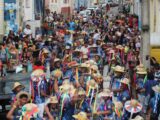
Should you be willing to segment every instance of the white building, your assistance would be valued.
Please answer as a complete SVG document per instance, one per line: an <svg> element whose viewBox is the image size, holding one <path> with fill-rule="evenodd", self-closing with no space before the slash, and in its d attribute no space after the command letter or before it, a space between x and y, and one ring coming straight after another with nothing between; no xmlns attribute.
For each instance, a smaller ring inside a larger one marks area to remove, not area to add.
<svg viewBox="0 0 160 120"><path fill-rule="evenodd" d="M57 13L61 13L65 15L65 16L69 16L73 13L74 7L74 0L50 0L49 3L49 8L52 12L56 11Z"/></svg>

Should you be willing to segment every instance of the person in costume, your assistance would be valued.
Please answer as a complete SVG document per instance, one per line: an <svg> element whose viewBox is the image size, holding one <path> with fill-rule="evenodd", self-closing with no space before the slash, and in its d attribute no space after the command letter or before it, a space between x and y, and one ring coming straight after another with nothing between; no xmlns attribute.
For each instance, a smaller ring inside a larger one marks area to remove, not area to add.
<svg viewBox="0 0 160 120"><path fill-rule="evenodd" d="M47 117L46 119L49 120L59 120L59 111L58 102L59 104L57 97L58 96L53 96L49 98L49 103L45 106L45 110Z"/></svg>
<svg viewBox="0 0 160 120"><path fill-rule="evenodd" d="M59 88L58 83L58 82L59 81L55 80L54 88L57 96L59 98L60 102L60 119L65 120L74 120L74 118L72 117L76 111L76 104L78 100L78 96L77 91L72 84L71 85L69 81L64 81L62 85Z"/></svg>
<svg viewBox="0 0 160 120"><path fill-rule="evenodd" d="M112 109L113 105L112 98L112 94L109 89L104 89L101 93L100 92L98 96L100 97L100 101L101 102L97 103L97 109L94 114L95 114L95 120L102 120L109 119L113 119L113 113L112 115L113 111Z"/></svg>
<svg viewBox="0 0 160 120"><path fill-rule="evenodd" d="M91 108L87 101L86 92L82 89L84 88L79 88L78 93L78 99L79 97L76 107L76 111L78 112L82 112L80 111L85 112L86 112L88 116L91 114Z"/></svg>
<svg viewBox="0 0 160 120"><path fill-rule="evenodd" d="M145 96L146 98L145 93L145 87L144 87L146 80L144 80L148 78L145 78L147 74L146 70L143 68L139 68L137 72L137 76L138 74L136 81L136 90L138 98L138 99L143 106L143 108L142 112L146 113Z"/></svg>
<svg viewBox="0 0 160 120"><path fill-rule="evenodd" d="M10 110L7 114L7 119L10 120L19 120L22 115L22 109L23 105L25 105L28 101L29 103L30 97L30 95L26 92L20 91L22 92L19 92L16 96L16 100L17 98L16 102L13 103L15 104L13 104L11 109Z"/></svg>
<svg viewBox="0 0 160 120"><path fill-rule="evenodd" d="M123 78L123 74L125 71L124 72L124 67L118 66L117 65L114 69L114 74L111 80L111 85L110 83L111 86L110 87L114 94L114 97L115 101L120 101L120 92L122 91L121 86L121 81Z"/></svg>
<svg viewBox="0 0 160 120"><path fill-rule="evenodd" d="M38 113L39 117L43 118L45 99L48 97L47 92L47 83L45 78L45 74L43 70L41 69L37 69L33 71L31 75L30 86L30 91L32 99L35 104L37 104L38 108L39 108L39 112Z"/></svg>
<svg viewBox="0 0 160 120"><path fill-rule="evenodd" d="M16 95L23 90L24 90L25 86L24 86L20 83L19 82L15 82L12 89L13 93L12 97L11 98L11 103L12 105L15 101L16 103Z"/></svg>
<svg viewBox="0 0 160 120"><path fill-rule="evenodd" d="M130 80L127 78L125 78L120 81L121 83L121 87L122 91L120 93L120 101L122 101L124 103L131 98L130 93Z"/></svg>
<svg viewBox="0 0 160 120"><path fill-rule="evenodd" d="M153 87L152 88L154 92L154 96L151 98L150 103L151 113L150 120L159 120L160 111L159 107L160 109L160 85L157 85Z"/></svg>

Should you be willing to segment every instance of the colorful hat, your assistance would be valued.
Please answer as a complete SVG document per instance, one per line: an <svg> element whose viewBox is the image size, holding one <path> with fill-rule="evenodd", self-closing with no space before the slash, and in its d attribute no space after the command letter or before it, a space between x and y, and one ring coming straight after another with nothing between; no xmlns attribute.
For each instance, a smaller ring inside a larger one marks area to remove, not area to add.
<svg viewBox="0 0 160 120"><path fill-rule="evenodd" d="M115 112L118 117L121 117L123 113L122 114L123 104L120 102L114 102Z"/></svg>
<svg viewBox="0 0 160 120"><path fill-rule="evenodd" d="M19 82L15 82L13 86L12 91L14 91L17 87L21 87L21 89L24 89L26 87L24 86L20 83Z"/></svg>
<svg viewBox="0 0 160 120"><path fill-rule="evenodd" d="M88 120L87 115L85 112L81 112L75 115L73 115L73 119L74 118L77 120Z"/></svg>
<svg viewBox="0 0 160 120"><path fill-rule="evenodd" d="M49 103L53 104L57 104L58 102L58 100L56 96L53 96L49 98Z"/></svg>
<svg viewBox="0 0 160 120"><path fill-rule="evenodd" d="M25 104L22 108L22 112L23 120L27 120L33 118L37 118L37 117L39 110L37 105L32 103L27 103L29 104Z"/></svg>
<svg viewBox="0 0 160 120"><path fill-rule="evenodd" d="M16 96L17 101L19 101L21 95L26 95L28 97L27 101L29 101L31 97L32 96L28 95L30 94L24 91L20 91Z"/></svg>
<svg viewBox="0 0 160 120"><path fill-rule="evenodd" d="M137 116L133 119L130 120L144 120L144 118L138 115L139 116Z"/></svg>
<svg viewBox="0 0 160 120"><path fill-rule="evenodd" d="M157 86L152 87L153 91L157 93L160 93L160 85L155 85Z"/></svg>
<svg viewBox="0 0 160 120"><path fill-rule="evenodd" d="M142 106L137 100L133 99L134 100L126 101L125 106L125 108L128 112L133 113L137 113L141 111L142 110Z"/></svg>
<svg viewBox="0 0 160 120"><path fill-rule="evenodd" d="M147 74L147 71L143 68L139 68L137 72L137 74L143 75Z"/></svg>
<svg viewBox="0 0 160 120"><path fill-rule="evenodd" d="M128 84L130 84L130 80L127 78L123 78L120 82L124 84L130 85Z"/></svg>
<svg viewBox="0 0 160 120"><path fill-rule="evenodd" d="M63 74L61 70L57 69L58 70L53 70L55 71L51 72L51 76L54 77L58 78L62 77L62 73Z"/></svg>
<svg viewBox="0 0 160 120"><path fill-rule="evenodd" d="M112 97L112 92L108 89L104 89L100 94L99 92L99 97Z"/></svg>
<svg viewBox="0 0 160 120"><path fill-rule="evenodd" d="M31 76L40 76L45 74L43 70L41 69L38 69L34 70L31 74Z"/></svg>
<svg viewBox="0 0 160 120"><path fill-rule="evenodd" d="M120 72L122 73L125 72L124 69L124 67L116 65L118 66L114 67L113 68L115 72Z"/></svg>

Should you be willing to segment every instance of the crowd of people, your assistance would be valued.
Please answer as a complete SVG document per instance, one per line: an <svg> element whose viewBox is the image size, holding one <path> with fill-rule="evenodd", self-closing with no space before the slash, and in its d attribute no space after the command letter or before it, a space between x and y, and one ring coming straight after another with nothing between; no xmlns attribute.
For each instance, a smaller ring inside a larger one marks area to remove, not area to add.
<svg viewBox="0 0 160 120"><path fill-rule="evenodd" d="M23 72L24 76L26 72L31 72L30 83L30 92L25 91L25 85L15 81L12 91L13 91L11 102L12 109L7 113L7 119L12 120L26 120L30 119L37 120L145 120L146 115L151 120L157 120L160 113L160 86L159 82L160 78L160 68L159 64L152 60L152 65L150 69L144 66L141 61L140 51L142 38L141 33L138 29L138 19L132 15L120 14L116 16L98 15L93 12L89 20L84 22L83 19L76 14L70 19L66 19L61 15L54 13L47 16L42 27L42 32L37 33L36 38L32 38L32 31L29 24L24 30L20 29L16 34L10 31L9 35L5 36L1 45L0 56L1 64L1 76L3 77L7 76L7 72Z"/></svg>

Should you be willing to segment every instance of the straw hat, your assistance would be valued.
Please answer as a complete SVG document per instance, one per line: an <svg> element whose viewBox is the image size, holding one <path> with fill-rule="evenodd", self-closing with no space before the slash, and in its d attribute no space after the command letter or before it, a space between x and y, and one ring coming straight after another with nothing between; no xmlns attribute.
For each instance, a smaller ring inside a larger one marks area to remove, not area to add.
<svg viewBox="0 0 160 120"><path fill-rule="evenodd" d="M83 59L88 59L88 56L87 55L83 55L82 58Z"/></svg>
<svg viewBox="0 0 160 120"><path fill-rule="evenodd" d="M130 80L127 78L123 78L120 82L124 84L130 85L128 84L130 84Z"/></svg>
<svg viewBox="0 0 160 120"><path fill-rule="evenodd" d="M83 68L89 68L91 66L89 64L83 63L78 67Z"/></svg>
<svg viewBox="0 0 160 120"><path fill-rule="evenodd" d="M117 45L116 48L120 50L124 49L125 48L121 45Z"/></svg>
<svg viewBox="0 0 160 120"><path fill-rule="evenodd" d="M115 102L114 105L115 105L115 109L121 110L123 107L123 106L122 102Z"/></svg>
<svg viewBox="0 0 160 120"><path fill-rule="evenodd" d="M41 69L38 69L34 70L31 74L31 76L40 76L45 74L43 70Z"/></svg>
<svg viewBox="0 0 160 120"><path fill-rule="evenodd" d="M139 68L137 72L137 74L143 75L147 74L147 71L143 68Z"/></svg>
<svg viewBox="0 0 160 120"><path fill-rule="evenodd" d="M60 62L61 60L59 58L55 58L54 60L54 64L56 62Z"/></svg>
<svg viewBox="0 0 160 120"><path fill-rule="evenodd" d="M75 49L74 52L82 53L80 52L83 52L79 49Z"/></svg>
<svg viewBox="0 0 160 120"><path fill-rule="evenodd" d="M99 97L112 97L112 92L108 89L104 89L103 91L99 93Z"/></svg>
<svg viewBox="0 0 160 120"><path fill-rule="evenodd" d="M155 85L157 86L152 87L153 91L157 93L160 93L160 85Z"/></svg>
<svg viewBox="0 0 160 120"><path fill-rule="evenodd" d="M92 65L97 65L97 63L93 60L89 60L84 63Z"/></svg>
<svg viewBox="0 0 160 120"><path fill-rule="evenodd" d="M48 51L45 47L43 50L43 53L48 54L49 53L49 49Z"/></svg>
<svg viewBox="0 0 160 120"><path fill-rule="evenodd" d="M115 72L120 72L122 73L125 72L124 69L124 67L116 65L118 66L114 67L113 68Z"/></svg>
<svg viewBox="0 0 160 120"><path fill-rule="evenodd" d="M68 63L68 67L70 68L74 67L78 67L80 65L75 61L71 61L73 62Z"/></svg>
<svg viewBox="0 0 160 120"><path fill-rule="evenodd" d="M62 75L63 74L61 70L57 69L58 70L53 70L55 71L51 72L51 76L53 77L60 78Z"/></svg>
<svg viewBox="0 0 160 120"><path fill-rule="evenodd" d="M134 100L126 101L125 106L125 108L128 112L133 113L137 113L141 111L142 110L142 106L137 100L133 99Z"/></svg>
<svg viewBox="0 0 160 120"><path fill-rule="evenodd" d="M81 112L75 115L73 115L73 119L74 118L78 120L88 120L87 115L85 112Z"/></svg>
<svg viewBox="0 0 160 120"><path fill-rule="evenodd" d="M136 65L136 70L138 70L144 68L144 66L145 65L141 64L137 66Z"/></svg>
<svg viewBox="0 0 160 120"><path fill-rule="evenodd" d="M21 94L22 95L26 95L28 97L27 101L29 101L31 97L32 96L28 95L30 94L24 91L20 91L16 96L17 101L21 100L20 99Z"/></svg>
<svg viewBox="0 0 160 120"><path fill-rule="evenodd" d="M14 91L17 87L21 87L21 89L24 89L26 87L24 86L20 83L19 82L15 82L13 86L12 91Z"/></svg>
<svg viewBox="0 0 160 120"><path fill-rule="evenodd" d="M130 120L144 120L144 118L138 115L139 116L137 116L133 119Z"/></svg>
<svg viewBox="0 0 160 120"><path fill-rule="evenodd" d="M93 88L91 89L95 89L99 86L98 85L95 80L91 79L93 80L87 81L87 86Z"/></svg>
<svg viewBox="0 0 160 120"><path fill-rule="evenodd" d="M56 96L53 96L49 98L49 103L53 104L57 104L58 102L58 100Z"/></svg>
<svg viewBox="0 0 160 120"><path fill-rule="evenodd" d="M38 115L39 110L37 105L32 103L27 103L29 104L25 104L22 108L22 114L24 118L28 119L33 118L37 118L37 113Z"/></svg>
<svg viewBox="0 0 160 120"><path fill-rule="evenodd" d="M91 68L93 70L98 71L98 66L96 65L92 65Z"/></svg>

